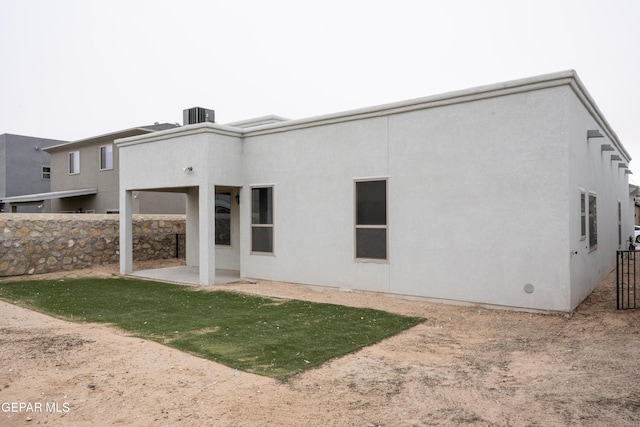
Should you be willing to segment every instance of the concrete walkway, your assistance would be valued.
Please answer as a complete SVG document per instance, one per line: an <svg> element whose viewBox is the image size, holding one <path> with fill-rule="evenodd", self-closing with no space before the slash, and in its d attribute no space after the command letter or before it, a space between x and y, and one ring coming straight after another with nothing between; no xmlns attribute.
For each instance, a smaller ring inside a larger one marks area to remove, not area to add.
<svg viewBox="0 0 640 427"><path fill-rule="evenodd" d="M130 276L167 282L188 284L195 285L199 284L199 266L180 266L173 267L134 271ZM241 281L239 271L235 270L216 269L215 285L219 285Z"/></svg>

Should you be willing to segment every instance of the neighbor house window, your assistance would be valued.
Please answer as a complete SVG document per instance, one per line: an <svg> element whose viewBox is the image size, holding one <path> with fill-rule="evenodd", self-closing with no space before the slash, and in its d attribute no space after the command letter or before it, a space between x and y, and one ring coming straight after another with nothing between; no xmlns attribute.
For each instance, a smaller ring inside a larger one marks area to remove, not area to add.
<svg viewBox="0 0 640 427"><path fill-rule="evenodd" d="M355 256L359 259L364 259L387 260L387 179L377 180L355 181Z"/></svg>
<svg viewBox="0 0 640 427"><path fill-rule="evenodd" d="M215 195L215 245L230 245L230 209L231 193L220 193Z"/></svg>
<svg viewBox="0 0 640 427"><path fill-rule="evenodd" d="M113 145L106 145L100 147L100 169L102 170L113 169Z"/></svg>
<svg viewBox="0 0 640 427"><path fill-rule="evenodd" d="M49 166L44 166L43 164L42 169L42 175L41 175L43 180L50 180L51 176L51 167Z"/></svg>
<svg viewBox="0 0 640 427"><path fill-rule="evenodd" d="M251 190L252 204L252 219L251 242L252 252L258 252L273 253L273 248L274 227L273 218L273 187L258 187Z"/></svg>
<svg viewBox="0 0 640 427"><path fill-rule="evenodd" d="M581 191L580 195L581 215L581 240L585 240L586 238L586 195L584 191Z"/></svg>
<svg viewBox="0 0 640 427"><path fill-rule="evenodd" d="M589 230L589 249L594 251L597 247L597 202L595 194L590 193L588 199Z"/></svg>
<svg viewBox="0 0 640 427"><path fill-rule="evenodd" d="M80 160L79 151L69 152L69 174L78 174L80 171Z"/></svg>

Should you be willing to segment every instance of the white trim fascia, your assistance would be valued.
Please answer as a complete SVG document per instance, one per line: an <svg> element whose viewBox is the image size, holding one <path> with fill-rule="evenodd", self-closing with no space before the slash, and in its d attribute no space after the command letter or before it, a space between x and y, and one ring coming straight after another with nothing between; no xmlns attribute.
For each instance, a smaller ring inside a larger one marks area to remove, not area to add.
<svg viewBox="0 0 640 427"><path fill-rule="evenodd" d="M174 136L190 135L208 132L241 138L283 132L299 129L391 115L455 104L463 103L568 85L574 92L585 107L629 163L632 159L624 147L574 70L573 69L558 72L450 92L386 104L277 123L262 125L257 128L236 128L232 126L215 124L207 122L156 132L150 134L124 138L114 141L118 147L162 140Z"/></svg>
<svg viewBox="0 0 640 427"><path fill-rule="evenodd" d="M625 148L619 140L617 135L608 122L576 73L574 71L573 79L570 85L571 88L584 106L589 112L594 119L606 134L609 139L614 143L616 147L625 158L628 164L632 158Z"/></svg>
<svg viewBox="0 0 640 427"><path fill-rule="evenodd" d="M290 119L275 115L268 115L234 122L224 124L227 126L244 129L251 128L289 121L292 119Z"/></svg>
<svg viewBox="0 0 640 427"><path fill-rule="evenodd" d="M259 129L252 130L248 129L244 132L246 137L279 132L302 128L390 115L443 106L474 101L525 92L567 85L576 77L576 72L572 70L521 79L440 94L397 102L319 116L263 126Z"/></svg>
<svg viewBox="0 0 640 427"><path fill-rule="evenodd" d="M161 131L157 131L150 134L140 135L118 139L113 142L119 147L122 147L153 142L162 140L171 139L178 136L189 136L204 133L210 133L241 138L243 137L243 133L241 129L223 125L216 124L209 122L194 124L172 129Z"/></svg>

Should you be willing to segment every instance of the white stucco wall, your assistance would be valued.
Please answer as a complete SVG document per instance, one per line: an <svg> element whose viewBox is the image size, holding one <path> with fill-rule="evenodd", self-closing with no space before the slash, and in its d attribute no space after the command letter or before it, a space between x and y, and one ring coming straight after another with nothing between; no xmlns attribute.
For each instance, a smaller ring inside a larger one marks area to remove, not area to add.
<svg viewBox="0 0 640 427"><path fill-rule="evenodd" d="M275 255L250 255L249 210L243 208L242 225L242 272L244 276L341 287L354 287L374 291L389 292L389 265L385 263L368 263L354 262L354 206L353 191L354 179L368 177L384 177L388 175L387 117L382 117L252 137L245 138L244 164L245 186L247 190L253 185L274 184L274 199ZM249 191L245 191L241 205L250 205Z"/></svg>
<svg viewBox="0 0 640 427"><path fill-rule="evenodd" d="M233 130L226 131L218 126L206 123L144 136L124 139L117 141L120 151L120 190L122 199L124 193L134 190L168 190L186 193L187 223L187 264L200 266L202 284L212 283L216 268L239 269L238 244L231 248L215 249L215 192L217 186L234 187L242 186L241 161L242 146L240 137ZM123 272L130 268L124 257L120 267ZM222 252L220 259L216 261L216 254ZM121 219L129 214L121 211ZM126 206L126 200L122 200L121 205ZM230 250L234 250L236 254L229 254ZM234 226L238 227L236 218Z"/></svg>
<svg viewBox="0 0 640 427"><path fill-rule="evenodd" d="M208 131L209 123L182 129L160 132L149 136L119 140L119 147L126 150L126 154L120 153L121 188L150 189L159 189L183 188L208 184L219 185L237 185L241 180L241 155L242 149L240 137ZM193 167L191 172L184 171L188 167Z"/></svg>
<svg viewBox="0 0 640 427"><path fill-rule="evenodd" d="M391 152L393 224L392 235L392 289L396 293L533 308L551 307L558 309L566 305L568 274L566 178L567 157L562 124L565 102L561 89L553 88L544 91L528 92L426 110L393 117L390 135L394 140ZM534 293L523 292L526 284L534 285Z"/></svg>
<svg viewBox="0 0 640 427"><path fill-rule="evenodd" d="M245 185L274 183L275 225L275 256L252 255L243 250L243 274L248 276L418 296L536 308L562 309L568 305L568 272L567 153L563 131L566 103L561 88L540 92L530 92L485 100L256 137L245 139ZM389 177L389 260L385 263L363 263L354 260L354 178ZM531 295L522 290L528 282L536 287ZM248 233L242 243L247 248L250 243Z"/></svg>
<svg viewBox="0 0 640 427"><path fill-rule="evenodd" d="M587 296L616 266L616 250L626 250L628 237L633 235L633 206L629 196L628 177L618 163L628 164L624 149L597 111L586 107L578 96L569 97L568 122L570 137L569 185L571 250L576 252L571 258L571 270L570 307L574 307ZM597 249L589 251L588 230L586 239L581 238L580 221L580 191L585 191L588 200L589 193L594 193L597 198L597 218L598 240ZM618 200L621 204L622 214L622 228L621 245L618 244ZM585 129L599 130L605 137L587 139ZM607 144L613 147L615 151L601 151L602 144ZM614 154L624 159L620 162L610 160Z"/></svg>
<svg viewBox="0 0 640 427"><path fill-rule="evenodd" d="M128 139L120 143L121 190L160 188L199 188L196 233L200 236L198 263L211 267L240 269L243 277L283 281L535 309L571 311L615 265L615 251L618 247L617 204L620 200L624 216L623 241L633 229L627 177L599 147L609 141L627 161L629 157L572 71L433 97L321 117L243 129L204 124ZM360 262L354 255L354 179L379 178L388 179L388 260L381 262ZM251 186L273 185L274 254L251 254ZM232 246L212 250L213 216L211 198L216 188L239 193L239 206L232 195ZM580 237L580 188L598 195L598 249L587 251ZM600 129L606 135L605 139L586 141L587 129ZM182 169L192 165L190 174ZM208 242L204 253L202 239Z"/></svg>

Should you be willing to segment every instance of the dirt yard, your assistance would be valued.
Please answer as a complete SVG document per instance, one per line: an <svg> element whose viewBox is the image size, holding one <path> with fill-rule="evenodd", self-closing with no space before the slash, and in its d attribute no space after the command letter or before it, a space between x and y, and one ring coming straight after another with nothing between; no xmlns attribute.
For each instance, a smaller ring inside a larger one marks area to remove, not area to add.
<svg viewBox="0 0 640 427"><path fill-rule="evenodd" d="M131 337L105 325L68 323L0 301L0 426L46 425L51 426L172 426L176 425L219 426L429 426L433 425L494 426L640 426L640 311L615 311L615 275L611 275L570 317L486 309L473 306L457 306L335 290L314 290L293 284L268 283L224 285L228 289L257 294L369 307L426 318L424 323L380 343L332 361L283 382L235 370L158 344ZM52 276L58 278L92 274L103 276L116 274L116 266Z"/></svg>

